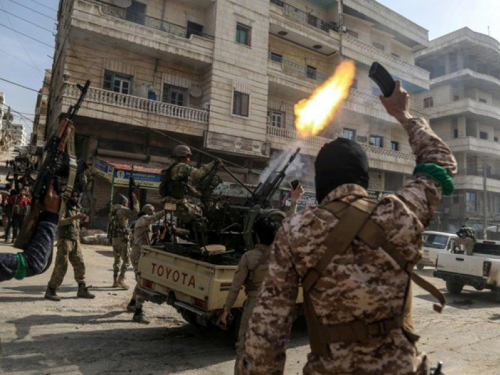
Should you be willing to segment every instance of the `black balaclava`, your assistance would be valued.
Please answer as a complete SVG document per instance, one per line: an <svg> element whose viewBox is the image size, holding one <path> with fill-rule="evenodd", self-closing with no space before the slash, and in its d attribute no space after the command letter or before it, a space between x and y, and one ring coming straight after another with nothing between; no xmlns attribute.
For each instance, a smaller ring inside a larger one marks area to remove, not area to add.
<svg viewBox="0 0 500 375"><path fill-rule="evenodd" d="M368 159L364 150L359 144L351 140L343 138L337 138L337 139L323 146L319 152L315 162L315 174L316 196L319 203L324 199L326 195L339 186L343 184L352 183L357 184L366 189L369 182L368 163Z"/></svg>

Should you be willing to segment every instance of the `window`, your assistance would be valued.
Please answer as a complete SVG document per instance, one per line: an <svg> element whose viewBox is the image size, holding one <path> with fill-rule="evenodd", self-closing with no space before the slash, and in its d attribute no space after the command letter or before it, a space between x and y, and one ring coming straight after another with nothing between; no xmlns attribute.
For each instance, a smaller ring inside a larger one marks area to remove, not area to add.
<svg viewBox="0 0 500 375"><path fill-rule="evenodd" d="M495 142L498 142L498 137L495 136L494 139Z"/></svg>
<svg viewBox="0 0 500 375"><path fill-rule="evenodd" d="M454 72L458 70L458 57L456 52L451 52L453 53L449 53L449 73Z"/></svg>
<svg viewBox="0 0 500 375"><path fill-rule="evenodd" d="M126 20L143 25L145 22L146 4L141 3L136 1L132 1L132 4L127 8L126 9Z"/></svg>
<svg viewBox="0 0 500 375"><path fill-rule="evenodd" d="M454 101L456 101L460 100L460 97L458 95L454 95L453 98Z"/></svg>
<svg viewBox="0 0 500 375"><path fill-rule="evenodd" d="M482 139L487 140L488 138L488 133L486 132L480 131L479 133L480 139Z"/></svg>
<svg viewBox="0 0 500 375"><path fill-rule="evenodd" d="M427 97L429 98L424 98L423 101L424 108L434 107L433 106L433 97Z"/></svg>
<svg viewBox="0 0 500 375"><path fill-rule="evenodd" d="M342 134L342 138L351 139L349 140L354 140L355 138L355 133L356 133L354 129L344 128Z"/></svg>
<svg viewBox="0 0 500 375"><path fill-rule="evenodd" d="M270 124L272 126L283 128L285 127L285 113L280 111L273 110L269 110L268 113Z"/></svg>
<svg viewBox="0 0 500 375"><path fill-rule="evenodd" d="M458 129L453 129L453 138L458 138Z"/></svg>
<svg viewBox="0 0 500 375"><path fill-rule="evenodd" d="M251 45L251 27L245 25L240 23L237 23L236 32L236 41L237 43L242 44L249 46Z"/></svg>
<svg viewBox="0 0 500 375"><path fill-rule="evenodd" d="M385 46L382 44L377 42L373 42L373 45L374 47L383 51L385 50Z"/></svg>
<svg viewBox="0 0 500 375"><path fill-rule="evenodd" d="M307 77L312 79L316 79L317 75L317 71L315 67L307 65L306 71Z"/></svg>
<svg viewBox="0 0 500 375"><path fill-rule="evenodd" d="M279 54L271 52L270 57L272 61L280 62L280 64L283 60L283 56Z"/></svg>
<svg viewBox="0 0 500 375"><path fill-rule="evenodd" d="M204 26L196 23L189 21L187 23L187 30L186 37L189 38L192 34L200 36L203 34L203 30Z"/></svg>
<svg viewBox="0 0 500 375"><path fill-rule="evenodd" d="M235 91L234 90L233 97L233 114L248 117L249 115L249 95L241 92Z"/></svg>
<svg viewBox="0 0 500 375"><path fill-rule="evenodd" d="M104 89L124 94L130 94L131 90L132 76L121 74L106 70L104 76L104 82L103 87Z"/></svg>
<svg viewBox="0 0 500 375"><path fill-rule="evenodd" d="M359 36L358 32L357 32L353 30L347 30L347 34L348 34L356 38L360 37Z"/></svg>
<svg viewBox="0 0 500 375"><path fill-rule="evenodd" d="M391 150L395 151L399 151L399 142L395 141L391 141Z"/></svg>
<svg viewBox="0 0 500 375"><path fill-rule="evenodd" d="M469 212L476 212L477 210L477 197L475 192L466 192L466 211Z"/></svg>
<svg viewBox="0 0 500 375"><path fill-rule="evenodd" d="M181 106L188 106L188 102L189 96L187 89L180 87L174 86L164 83L163 88L162 100L163 102Z"/></svg>
<svg viewBox="0 0 500 375"><path fill-rule="evenodd" d="M487 100L482 98L479 98L478 101L482 103L487 103Z"/></svg>
<svg viewBox="0 0 500 375"><path fill-rule="evenodd" d="M369 142L369 144L378 147L383 147L383 137L374 135L370 135Z"/></svg>
<svg viewBox="0 0 500 375"><path fill-rule="evenodd" d="M356 89L358 88L358 81L357 79L353 79L353 81L351 87L351 88Z"/></svg>

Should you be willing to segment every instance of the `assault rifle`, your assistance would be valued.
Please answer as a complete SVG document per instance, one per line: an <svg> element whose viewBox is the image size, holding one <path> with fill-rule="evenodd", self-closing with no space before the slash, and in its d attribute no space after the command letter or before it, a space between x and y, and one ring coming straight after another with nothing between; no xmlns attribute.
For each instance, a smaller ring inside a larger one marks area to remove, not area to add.
<svg viewBox="0 0 500 375"><path fill-rule="evenodd" d="M298 153L300 152L301 148L297 148L295 152L291 155L286 164L280 169L282 163L274 170L271 173L267 178L264 183L259 183L259 184L253 193L251 197L249 197L246 206L252 206L258 204L264 208L270 206L270 202L273 195L279 187L281 183L286 176L286 171L291 164L294 160Z"/></svg>
<svg viewBox="0 0 500 375"><path fill-rule="evenodd" d="M72 190L77 171L77 166L74 148L74 126L72 121L78 112L85 97L91 82L87 80L84 86L77 84L81 93L77 103L69 108L68 115L60 122L59 127L47 144L45 148L46 156L40 168L31 191L32 197L32 202L30 211L23 223L22 227L14 245L14 247L21 249L26 249L35 235L39 220L39 217L43 209L43 201L46 194L51 183L53 183L56 191L60 192L62 187L65 186L64 195L69 197ZM44 271L50 266L52 259L52 255L47 265ZM61 206L64 206L64 201Z"/></svg>
<svg viewBox="0 0 500 375"><path fill-rule="evenodd" d="M137 199L139 198L139 186L136 184L133 172L134 172L134 167L132 164L132 169L129 180L128 195L128 199L129 209L133 210L134 204L134 199L133 201L134 196L134 194Z"/></svg>

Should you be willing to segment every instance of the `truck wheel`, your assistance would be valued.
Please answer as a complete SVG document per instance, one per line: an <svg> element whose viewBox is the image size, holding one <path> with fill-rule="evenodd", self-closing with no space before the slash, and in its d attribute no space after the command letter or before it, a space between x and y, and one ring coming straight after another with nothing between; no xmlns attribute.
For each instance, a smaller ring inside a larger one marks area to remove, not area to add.
<svg viewBox="0 0 500 375"><path fill-rule="evenodd" d="M183 310L182 312L181 310L181 314L184 320L188 323L196 327L201 327L201 325L197 322L196 315L190 311Z"/></svg>
<svg viewBox="0 0 500 375"><path fill-rule="evenodd" d="M456 295L460 294L464 286L464 284L456 281L452 281L448 280L446 282L446 287L450 294Z"/></svg>
<svg viewBox="0 0 500 375"><path fill-rule="evenodd" d="M423 270L424 269L424 265L419 263L419 264L416 265L416 268L419 270Z"/></svg>

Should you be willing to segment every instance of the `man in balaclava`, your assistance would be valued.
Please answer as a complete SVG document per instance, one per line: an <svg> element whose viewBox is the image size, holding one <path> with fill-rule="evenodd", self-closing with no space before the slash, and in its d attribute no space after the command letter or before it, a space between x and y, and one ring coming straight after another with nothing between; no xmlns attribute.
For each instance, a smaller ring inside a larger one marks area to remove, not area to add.
<svg viewBox="0 0 500 375"><path fill-rule="evenodd" d="M125 274L130 264L129 249L130 238L129 219L136 216L139 212L139 203L135 194L133 194L133 209L128 209L128 199L122 194L118 194L117 203L111 207L110 216L108 224L108 238L110 238L112 243L114 256L113 273L113 288L121 288L127 290L130 288L125 282Z"/></svg>
<svg viewBox="0 0 500 375"><path fill-rule="evenodd" d="M286 338L292 323L293 310L301 283L311 349L303 374L372 374L429 375L429 359L415 345L417 338L407 314L411 309L411 279L419 279L411 273L421 257L422 235L440 201L442 194L450 194L453 189L452 176L456 174L457 164L449 148L432 130L425 119L411 117L408 105L408 95L397 81L394 93L388 98L380 98L388 113L397 119L408 133L410 144L418 162L412 179L396 193L384 196L377 202L368 200L367 188L369 183L368 158L359 143L345 139L338 139L325 145L319 152L315 165L317 198L320 206L308 208L285 220L276 237L271 254L268 274L261 287L245 342L245 351L240 368L242 374L277 374L283 372L286 356ZM435 309L441 309L445 298L430 284L425 286L442 304Z"/></svg>

